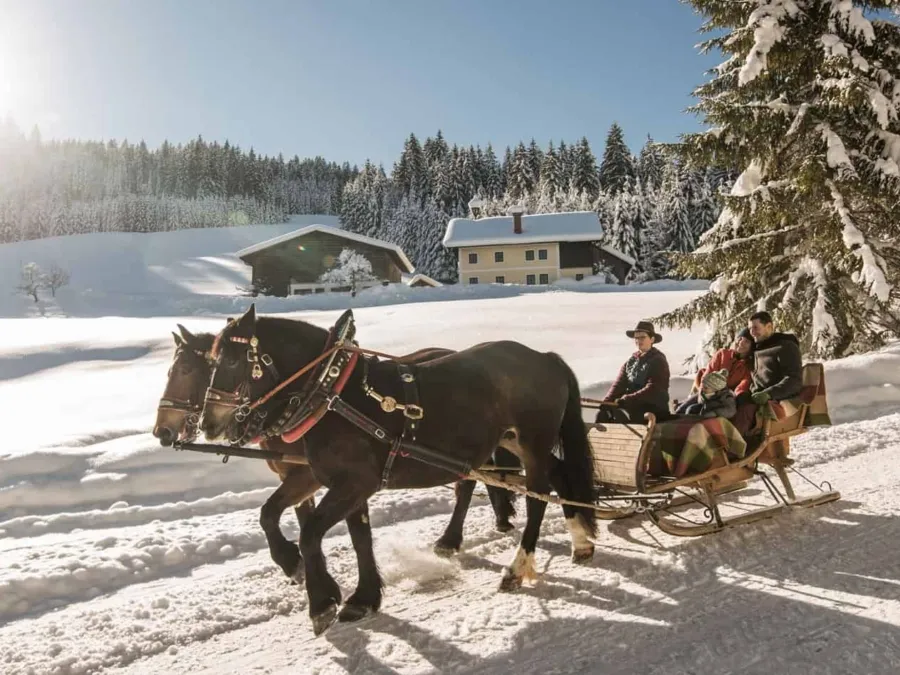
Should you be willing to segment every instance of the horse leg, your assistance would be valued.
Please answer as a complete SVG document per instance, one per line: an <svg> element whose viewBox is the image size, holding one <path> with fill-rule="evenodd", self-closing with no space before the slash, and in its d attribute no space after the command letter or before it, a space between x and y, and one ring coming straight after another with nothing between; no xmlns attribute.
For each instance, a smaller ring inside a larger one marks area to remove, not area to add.
<svg viewBox="0 0 900 675"><path fill-rule="evenodd" d="M570 534L572 547L572 562L577 563L585 563L592 560L595 548L594 544L590 538L591 534L584 522L583 517L578 508L564 503L562 506L567 528ZM549 478L551 485L561 498L575 500L565 475L562 461L551 455L550 459L551 467Z"/></svg>
<svg viewBox="0 0 900 675"><path fill-rule="evenodd" d="M434 545L433 549L436 554L443 557L448 557L459 552L463 537L463 526L476 483L472 480L461 480L456 482L455 486L456 502L452 516L444 533Z"/></svg>
<svg viewBox="0 0 900 675"><path fill-rule="evenodd" d="M300 582L303 578L303 567L299 547L285 538L280 528L280 519L282 514L289 506L303 502L312 497L321 485L314 477L308 467L299 467L286 475L283 481L262 507L260 514L260 524L264 531L272 560L282 569L286 576Z"/></svg>
<svg viewBox="0 0 900 675"><path fill-rule="evenodd" d="M309 515L315 510L315 497L311 496L298 505L294 509L295 515L301 532ZM303 583L305 576L305 570L301 560L292 578L298 583ZM299 537L298 539L297 549L299 554Z"/></svg>
<svg viewBox="0 0 900 675"><path fill-rule="evenodd" d="M524 579L537 579L537 573L535 568L534 553L542 522L548 502L530 497L526 497L526 523L519 546L511 564L504 568L499 590L507 592L516 590L521 587ZM529 491L544 494L549 493L550 485L548 465L549 450L553 443L552 437L541 441L520 444L530 451L521 453L526 472L525 484ZM541 456L530 449L538 447L546 447L548 451Z"/></svg>
<svg viewBox="0 0 900 675"><path fill-rule="evenodd" d="M366 500L376 491L377 486L370 489L360 483L358 475L351 479L331 485L321 501L307 519L300 536L300 548L306 572L306 587L309 605L309 612L315 636L320 635L332 625L336 618L341 596L340 586L329 573L322 550L322 541L326 533L336 524L358 511L366 504Z"/></svg>
<svg viewBox="0 0 900 675"><path fill-rule="evenodd" d="M338 616L340 622L350 622L359 620L378 611L381 605L383 584L374 556L372 532L368 514L368 506L365 502L362 507L346 519L349 533L358 560L359 578L356 590L346 601Z"/></svg>
<svg viewBox="0 0 900 675"><path fill-rule="evenodd" d="M514 529L514 525L510 522L510 518L515 515L515 508L514 503L515 493L500 487L486 485L487 490L495 515L495 527L497 531L505 533ZM497 448L492 459L489 463L499 467L508 467L514 470L518 470L520 466L519 459L505 448Z"/></svg>

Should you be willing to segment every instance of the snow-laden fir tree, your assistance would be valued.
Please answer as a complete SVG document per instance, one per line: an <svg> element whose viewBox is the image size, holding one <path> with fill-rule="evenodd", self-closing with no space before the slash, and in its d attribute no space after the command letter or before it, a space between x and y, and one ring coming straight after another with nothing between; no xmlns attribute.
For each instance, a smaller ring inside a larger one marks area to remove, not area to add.
<svg viewBox="0 0 900 675"><path fill-rule="evenodd" d="M586 137L583 137L573 151L573 159L571 185L577 193L585 192L592 200L597 197L600 188L596 158Z"/></svg>
<svg viewBox="0 0 900 675"><path fill-rule="evenodd" d="M659 145L648 135L647 140L640 152L637 164L637 173L644 187L651 190L658 189L662 183L663 174L666 164L666 160Z"/></svg>
<svg viewBox="0 0 900 675"><path fill-rule="evenodd" d="M532 162L530 154L524 144L520 142L512 156L511 165L508 172L507 185L507 191L513 199L523 199L534 190L536 184L534 174L532 168Z"/></svg>
<svg viewBox="0 0 900 675"><path fill-rule="evenodd" d="M622 129L615 121L608 131L604 154L599 170L599 182L602 189L611 194L616 194L624 189L629 179L634 177L634 163L630 152L624 140L624 134Z"/></svg>
<svg viewBox="0 0 900 675"><path fill-rule="evenodd" d="M796 333L806 353L815 358L830 358L871 349L900 334L897 309L900 263L900 25L870 16L867 11L897 8L897 2L886 0L756 0L750 3L727 0L689 0L708 19L703 30L721 33L705 43L707 49L717 47L729 58L715 69L713 80L697 88L698 110L713 129L683 137L682 153L697 165L713 165L741 170L715 226L704 236L700 250L679 259L679 272L689 276L714 279L713 291L660 318L660 324L687 326L698 320L712 323L711 347L723 346L756 309L768 309L781 329Z"/></svg>

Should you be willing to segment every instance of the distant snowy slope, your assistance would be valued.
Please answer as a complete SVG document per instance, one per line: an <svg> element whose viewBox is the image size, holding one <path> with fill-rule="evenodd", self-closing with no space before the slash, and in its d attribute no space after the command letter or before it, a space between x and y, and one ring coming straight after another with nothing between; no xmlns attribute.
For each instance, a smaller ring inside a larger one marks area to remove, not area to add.
<svg viewBox="0 0 900 675"><path fill-rule="evenodd" d="M324 215L300 215L283 224L182 230L153 233L95 233L35 240L0 245L0 309L4 309L9 295L18 283L22 263L35 262L45 269L54 263L71 272L70 293L90 291L103 293L189 295L200 294L233 295L238 287L249 283L249 268L233 255L238 250L311 224L340 226L339 217Z"/></svg>

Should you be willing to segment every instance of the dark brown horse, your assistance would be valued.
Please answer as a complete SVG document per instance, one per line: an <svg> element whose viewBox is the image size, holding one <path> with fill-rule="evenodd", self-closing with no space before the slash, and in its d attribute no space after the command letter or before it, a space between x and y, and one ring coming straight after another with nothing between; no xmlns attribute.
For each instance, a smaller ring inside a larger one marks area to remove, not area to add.
<svg viewBox="0 0 900 675"><path fill-rule="evenodd" d="M173 333L176 348L153 432L163 446L171 446L174 441L190 442L196 439L198 421L204 396L212 374L212 367L209 355L215 336L208 333L193 334L178 323L179 334ZM289 578L302 582L304 571L298 545L285 538L280 527L280 519L286 509L293 505L300 529L315 506L314 494L321 486L307 465L267 460L268 467L279 476L281 483L261 509L260 524L265 533L271 557ZM461 545L463 526L476 482L465 480L456 483L456 502L453 515L444 533L435 545L435 550L443 555L458 551ZM510 518L514 513L512 500L514 493L488 485L488 492L495 514L496 529L502 532L512 530ZM261 440L261 447L277 452L305 457L306 451L305 438L290 444L277 437ZM397 359L409 363L417 363L452 353L448 349L426 348ZM518 468L518 460L499 447L496 454L500 466Z"/></svg>
<svg viewBox="0 0 900 675"><path fill-rule="evenodd" d="M404 385L397 362L356 362L340 396L342 414L326 413L307 433L307 459L317 478L330 489L305 523L300 540L314 632L320 635L335 619L356 620L380 608L383 586L374 556L366 507L368 499L386 483L388 488L431 488L460 478L449 466L481 467L499 445L515 453L525 466L527 488L535 493L548 494L552 486L560 496L586 505L563 507L572 539L574 561L590 560L594 546L590 539L595 533L591 450L581 414L580 391L574 373L557 354L537 352L517 342L505 341L483 344L414 366ZM267 405L278 400L276 383L257 371L258 361L271 361L281 375L304 372L325 357L330 333L306 322L270 317L257 318L254 306L220 333L213 349L216 364L201 418L201 429L209 440L246 438L252 409L268 416ZM346 521L359 566L359 583L337 616L342 592L328 572L321 546L324 535L340 520ZM545 500L527 497L527 524L513 562L503 572L500 590L515 590L526 577L535 577L534 552L546 506ZM409 382L414 381L423 414L415 432L421 461L394 453L382 438L400 438L408 424L393 402L385 408L371 395L373 391L396 402L408 402ZM380 426L382 434L364 432L352 410ZM564 449L562 460L552 453L559 443ZM329 397L328 411L339 404ZM353 316L348 310L338 323Z"/></svg>

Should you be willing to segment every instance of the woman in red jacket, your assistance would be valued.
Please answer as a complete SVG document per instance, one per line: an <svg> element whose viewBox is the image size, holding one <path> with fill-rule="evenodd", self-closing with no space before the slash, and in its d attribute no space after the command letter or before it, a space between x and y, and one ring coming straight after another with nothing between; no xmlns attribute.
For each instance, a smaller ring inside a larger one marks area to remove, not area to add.
<svg viewBox="0 0 900 675"><path fill-rule="evenodd" d="M680 404L676 410L676 414L683 414L682 410L692 404L697 402L702 379L706 373L715 371L724 370L728 372L726 387L733 391L736 397L748 391L750 387L754 348L755 344L750 334L749 329L745 328L736 336L733 348L724 348L717 351L713 356L708 365L697 373L690 393L690 397Z"/></svg>

